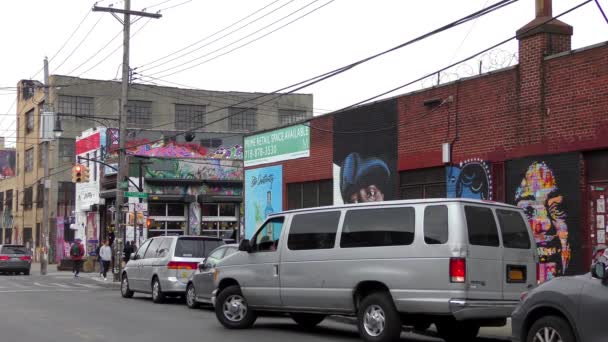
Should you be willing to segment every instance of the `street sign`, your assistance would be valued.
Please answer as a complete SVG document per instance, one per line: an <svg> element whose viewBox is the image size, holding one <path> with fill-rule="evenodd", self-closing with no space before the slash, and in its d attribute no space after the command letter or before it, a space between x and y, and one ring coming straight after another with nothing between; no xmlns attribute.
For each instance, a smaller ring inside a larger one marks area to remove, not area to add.
<svg viewBox="0 0 608 342"><path fill-rule="evenodd" d="M143 198L148 198L148 194L147 193L139 192L124 192L124 196L126 197Z"/></svg>
<svg viewBox="0 0 608 342"><path fill-rule="evenodd" d="M119 186L118 184L119 189L128 189L128 181L123 181L119 182Z"/></svg>

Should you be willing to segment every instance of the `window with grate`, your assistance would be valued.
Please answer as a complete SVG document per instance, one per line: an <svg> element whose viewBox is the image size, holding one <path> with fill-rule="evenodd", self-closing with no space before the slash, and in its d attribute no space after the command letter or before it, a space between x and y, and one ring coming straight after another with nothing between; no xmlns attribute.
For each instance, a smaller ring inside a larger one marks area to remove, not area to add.
<svg viewBox="0 0 608 342"><path fill-rule="evenodd" d="M60 161L70 163L74 161L75 159L75 141L74 139L66 138L62 138L60 139L59 140L59 150L58 154Z"/></svg>
<svg viewBox="0 0 608 342"><path fill-rule="evenodd" d="M138 101L134 100L132 101L128 101L127 110L127 120L128 124L134 127L141 128L149 127L151 125L152 103L151 101Z"/></svg>
<svg viewBox="0 0 608 342"><path fill-rule="evenodd" d="M444 168L440 167L441 168L431 168L400 172L400 199L412 199L435 198L442 198L446 197L446 174Z"/></svg>
<svg viewBox="0 0 608 342"><path fill-rule="evenodd" d="M44 200L44 185L43 183L39 183L38 185L37 183L36 196L36 204L38 207L42 207Z"/></svg>
<svg viewBox="0 0 608 342"><path fill-rule="evenodd" d="M5 193L5 207L7 211L12 211L13 209L13 190L7 190Z"/></svg>
<svg viewBox="0 0 608 342"><path fill-rule="evenodd" d="M23 204L24 210L31 210L33 205L33 187L29 187L25 188L23 196Z"/></svg>
<svg viewBox="0 0 608 342"><path fill-rule="evenodd" d="M5 210L4 207L4 192L0 192L0 211L4 211Z"/></svg>
<svg viewBox="0 0 608 342"><path fill-rule="evenodd" d="M205 124L205 120L206 106L202 105L193 105L175 104L175 125L176 129L185 130L197 128L201 127Z"/></svg>
<svg viewBox="0 0 608 342"><path fill-rule="evenodd" d="M295 209L333 205L332 180L322 180L322 181L299 183L292 183L288 184L288 210Z"/></svg>
<svg viewBox="0 0 608 342"><path fill-rule="evenodd" d="M27 134L31 133L34 129L35 123L34 121L35 117L34 113L35 111L36 110L32 109L25 113L26 121L26 134Z"/></svg>
<svg viewBox="0 0 608 342"><path fill-rule="evenodd" d="M222 139L214 138L206 138L200 140L200 145L207 148L216 148L222 146Z"/></svg>
<svg viewBox="0 0 608 342"><path fill-rule="evenodd" d="M246 108L230 107L229 110L230 121L229 128L231 130L236 130L255 131L257 128L257 113L256 109L250 108Z"/></svg>
<svg viewBox="0 0 608 342"><path fill-rule="evenodd" d="M57 212L65 215L63 216L67 216L74 210L75 194L75 184L71 182L58 182Z"/></svg>
<svg viewBox="0 0 608 342"><path fill-rule="evenodd" d="M43 168L45 166L47 157L45 152L44 149L44 143L42 143L38 145L38 166L39 168Z"/></svg>
<svg viewBox="0 0 608 342"><path fill-rule="evenodd" d="M71 119L75 116L82 116L86 117L94 115L94 98L92 97L72 96L60 95L58 101L58 110L59 114L66 114L65 119Z"/></svg>
<svg viewBox="0 0 608 342"><path fill-rule="evenodd" d="M33 170L34 158L34 148L30 148L25 151L25 167L24 165L25 172L30 172Z"/></svg>
<svg viewBox="0 0 608 342"><path fill-rule="evenodd" d="M301 110L281 109L279 109L279 124L282 125L290 124L296 122L302 121L302 120L306 119L306 112Z"/></svg>

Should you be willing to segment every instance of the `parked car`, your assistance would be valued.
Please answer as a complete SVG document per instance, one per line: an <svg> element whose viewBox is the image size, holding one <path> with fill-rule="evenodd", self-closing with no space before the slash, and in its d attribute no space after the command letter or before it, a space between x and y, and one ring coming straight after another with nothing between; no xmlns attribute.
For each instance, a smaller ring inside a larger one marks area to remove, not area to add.
<svg viewBox="0 0 608 342"><path fill-rule="evenodd" d="M467 341L475 337L482 326L502 326L518 304L520 293L536 285L536 244L522 210L514 206L493 202L462 199L434 199L379 202L295 210L270 215L250 240L241 241L238 252L214 267L215 288L212 299L218 320L227 328L247 328L253 324L258 314L269 311L288 312L297 323L310 327L320 323L328 314L357 315L360 334L365 341L383 342L397 340L403 324L425 328L434 322L440 335L447 341Z"/></svg>
<svg viewBox="0 0 608 342"><path fill-rule="evenodd" d="M136 252L132 254L130 260L126 265L121 277L121 293L124 298L131 298L135 292L150 293L155 303L161 303L166 296L185 296L186 287L189 280L199 264L216 248L224 243L221 239L215 238L195 236L161 236L146 240Z"/></svg>
<svg viewBox="0 0 608 342"><path fill-rule="evenodd" d="M213 270L220 261L238 251L238 244L228 244L219 247L212 251L209 255L203 262L199 263L197 271L192 275L192 279L188 282L186 290L186 302L188 307L193 309L199 307L200 304L211 304L212 291L215 289L213 279Z"/></svg>
<svg viewBox="0 0 608 342"><path fill-rule="evenodd" d="M32 258L28 249L23 245L10 245L0 245L0 272L5 273L23 273L25 276L30 274Z"/></svg>
<svg viewBox="0 0 608 342"><path fill-rule="evenodd" d="M605 324L604 314L608 305L608 274L607 265L601 262L594 265L591 273L578 276L556 278L541 285L529 292L522 294L522 301L513 314L512 321L512 340L516 342L602 342L608 339L608 328Z"/></svg>

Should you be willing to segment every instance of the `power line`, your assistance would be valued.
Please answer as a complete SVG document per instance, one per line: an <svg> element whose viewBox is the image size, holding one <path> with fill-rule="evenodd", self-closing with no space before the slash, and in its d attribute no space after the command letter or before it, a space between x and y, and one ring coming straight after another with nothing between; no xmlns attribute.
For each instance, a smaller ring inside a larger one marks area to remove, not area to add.
<svg viewBox="0 0 608 342"><path fill-rule="evenodd" d="M188 70L206 63L244 47L253 43L294 23L302 19L326 6L335 1L336 0L331 0L296 18L295 19L248 42L228 51L198 63L161 76L166 77ZM259 29L231 43L210 52L174 66L150 74L152 75L156 75L164 73L168 71L174 70L225 49L258 33L286 19L321 0L315 0L274 22Z"/></svg>
<svg viewBox="0 0 608 342"><path fill-rule="evenodd" d="M595 1L597 5L599 10L606 21L607 25L608 23L608 17L604 11L598 0L595 0Z"/></svg>
<svg viewBox="0 0 608 342"><path fill-rule="evenodd" d="M168 63L176 59L180 58L200 49L205 47L225 37L242 29L255 22L260 20L269 15L282 8L295 0L292 0L268 13L228 33L196 49L185 54L180 55L163 63L147 68L143 67L150 65L165 59L207 40L247 19L269 7L281 0L275 0L269 4L257 10L243 18L220 30L200 40L153 61L143 64L135 69L141 68L147 70L155 68Z"/></svg>
<svg viewBox="0 0 608 342"><path fill-rule="evenodd" d="M192 1L193 0L187 0L179 4L164 8L158 11L160 12L170 9L178 7L188 3Z"/></svg>
<svg viewBox="0 0 608 342"><path fill-rule="evenodd" d="M59 66L54 69L53 73L55 73L77 50L87 39L92 32L98 24L101 21L102 17L100 17L91 28L85 35L83 38L67 57L59 64Z"/></svg>
<svg viewBox="0 0 608 342"><path fill-rule="evenodd" d="M100 52L107 48L115 39L121 35L122 31L121 29L114 37L113 37L102 47L93 54L83 62L67 74L72 74L81 67L97 56L98 56Z"/></svg>

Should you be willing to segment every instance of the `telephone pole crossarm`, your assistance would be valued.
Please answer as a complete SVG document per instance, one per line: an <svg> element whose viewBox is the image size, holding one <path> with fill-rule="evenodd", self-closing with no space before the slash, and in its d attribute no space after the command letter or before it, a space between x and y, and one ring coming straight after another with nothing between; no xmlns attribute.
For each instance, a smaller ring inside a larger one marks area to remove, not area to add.
<svg viewBox="0 0 608 342"><path fill-rule="evenodd" d="M128 14L136 16L155 18L157 19L162 17L162 15L158 13L151 13L140 11L134 11L115 8L109 7L102 7L94 6L92 9L93 12L104 12L113 13Z"/></svg>

